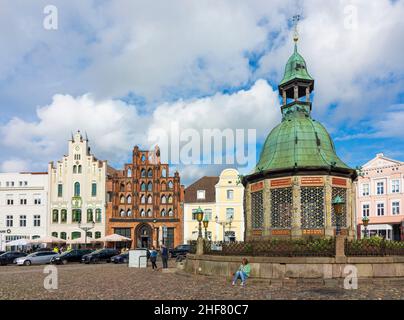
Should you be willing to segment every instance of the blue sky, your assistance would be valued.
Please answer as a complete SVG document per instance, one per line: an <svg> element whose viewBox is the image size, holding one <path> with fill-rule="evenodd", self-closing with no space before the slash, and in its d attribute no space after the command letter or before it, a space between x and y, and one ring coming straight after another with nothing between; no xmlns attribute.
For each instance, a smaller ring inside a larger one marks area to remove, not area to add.
<svg viewBox="0 0 404 320"><path fill-rule="evenodd" d="M257 155L267 135L280 120L277 85L282 77L284 65L293 50L291 16L301 13L299 51L307 62L308 70L315 79L315 86L312 117L323 123L333 137L339 156L352 167L363 164L380 152L392 158L404 160L404 140L401 129L404 118L403 84L404 62L402 58L404 29L404 1L294 1L187 1L183 0L143 2L126 0L110 1L52 1L58 10L58 30L43 29L44 9L48 1L0 1L0 43L0 128L2 135L0 154L0 171L45 170L48 162L60 159L66 151L70 132L79 129L88 133L92 150L98 158L106 159L118 169L128 161L133 144L149 147L151 130L161 128L168 129L171 123L177 121L182 129L257 129ZM204 175L218 174L221 166L173 166L180 170L186 184Z"/></svg>

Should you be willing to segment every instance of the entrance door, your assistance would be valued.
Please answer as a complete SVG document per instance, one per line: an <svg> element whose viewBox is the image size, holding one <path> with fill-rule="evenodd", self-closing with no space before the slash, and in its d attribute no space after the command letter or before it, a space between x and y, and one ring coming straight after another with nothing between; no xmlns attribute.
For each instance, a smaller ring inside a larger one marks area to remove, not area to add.
<svg viewBox="0 0 404 320"><path fill-rule="evenodd" d="M135 237L137 240L137 247L142 248L150 248L152 244L152 228L147 224L142 224L137 227L135 231Z"/></svg>

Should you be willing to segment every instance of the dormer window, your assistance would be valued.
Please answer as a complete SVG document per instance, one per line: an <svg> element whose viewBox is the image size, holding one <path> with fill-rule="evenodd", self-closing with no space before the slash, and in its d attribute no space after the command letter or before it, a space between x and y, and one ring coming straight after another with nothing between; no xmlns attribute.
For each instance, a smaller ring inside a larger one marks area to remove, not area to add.
<svg viewBox="0 0 404 320"><path fill-rule="evenodd" d="M204 200L205 198L205 190L197 190L197 199L200 200Z"/></svg>

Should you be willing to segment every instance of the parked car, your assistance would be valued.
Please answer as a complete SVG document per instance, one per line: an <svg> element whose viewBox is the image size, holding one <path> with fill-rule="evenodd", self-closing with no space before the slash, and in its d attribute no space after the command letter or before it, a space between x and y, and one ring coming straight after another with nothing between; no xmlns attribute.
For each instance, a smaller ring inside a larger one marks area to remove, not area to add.
<svg viewBox="0 0 404 320"><path fill-rule="evenodd" d="M33 264L46 264L50 263L50 260L58 253L56 253L52 251L41 251L39 252L35 252L24 257L20 257L15 260L17 265L22 265L29 266Z"/></svg>
<svg viewBox="0 0 404 320"><path fill-rule="evenodd" d="M6 251L0 251L0 255L4 254Z"/></svg>
<svg viewBox="0 0 404 320"><path fill-rule="evenodd" d="M180 245L174 248L169 250L170 253L172 258L174 258L178 256L185 256L190 251L191 247L191 246L187 244L182 244L184 245Z"/></svg>
<svg viewBox="0 0 404 320"><path fill-rule="evenodd" d="M128 263L129 259L129 254L130 253L126 252L115 256L111 257L111 262L118 264L119 263Z"/></svg>
<svg viewBox="0 0 404 320"><path fill-rule="evenodd" d="M82 262L87 264L91 263L95 263L104 261L106 262L110 262L110 258L119 254L119 251L114 249L100 249L98 250L93 252L89 254L84 255L81 260Z"/></svg>
<svg viewBox="0 0 404 320"><path fill-rule="evenodd" d="M23 257L24 257L28 254L22 252L14 251L8 251L10 252L6 252L0 255L0 265L2 265L13 264L16 258Z"/></svg>
<svg viewBox="0 0 404 320"><path fill-rule="evenodd" d="M81 262L82 257L87 254L91 253L94 250L86 249L74 249L76 250L67 251L53 257L52 258L50 262L53 264L66 264L69 262Z"/></svg>

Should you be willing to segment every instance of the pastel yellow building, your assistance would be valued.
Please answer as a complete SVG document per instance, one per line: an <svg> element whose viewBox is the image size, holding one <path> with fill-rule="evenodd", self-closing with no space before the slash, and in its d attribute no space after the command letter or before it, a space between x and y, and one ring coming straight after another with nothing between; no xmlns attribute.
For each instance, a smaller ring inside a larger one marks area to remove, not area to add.
<svg viewBox="0 0 404 320"><path fill-rule="evenodd" d="M234 169L224 169L221 173L219 177L203 177L185 189L184 218L184 244L192 240L196 240L198 236L198 222L195 215L196 210L200 207L204 212L204 217L209 221L207 230L207 236L209 240L218 241L244 241L244 223L243 204L244 188L239 179L239 172ZM205 238L205 228L202 233Z"/></svg>

